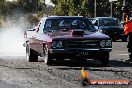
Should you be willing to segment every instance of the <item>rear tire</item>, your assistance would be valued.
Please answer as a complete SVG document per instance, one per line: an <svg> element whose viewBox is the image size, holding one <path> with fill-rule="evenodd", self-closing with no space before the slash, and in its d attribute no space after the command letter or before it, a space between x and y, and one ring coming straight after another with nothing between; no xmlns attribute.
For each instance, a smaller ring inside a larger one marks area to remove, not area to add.
<svg viewBox="0 0 132 88"><path fill-rule="evenodd" d="M34 50L33 52L33 48L32 50L27 44L26 49L26 58L27 58L29 62L37 62L38 60L38 56L35 52Z"/></svg>
<svg viewBox="0 0 132 88"><path fill-rule="evenodd" d="M101 66L107 66L109 61L109 52L103 52L99 54L100 59L101 63Z"/></svg>

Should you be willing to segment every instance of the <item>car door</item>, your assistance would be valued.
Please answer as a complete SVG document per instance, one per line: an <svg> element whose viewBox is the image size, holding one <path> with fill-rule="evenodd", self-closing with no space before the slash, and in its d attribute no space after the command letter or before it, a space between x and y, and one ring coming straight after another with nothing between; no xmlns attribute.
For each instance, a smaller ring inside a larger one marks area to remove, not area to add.
<svg viewBox="0 0 132 88"><path fill-rule="evenodd" d="M45 23L46 18L44 18L41 22L39 27L38 28L37 32L36 30L36 35L34 39L34 45L35 43L34 47L35 51L40 52L38 53L43 53L43 44L44 40L43 42L44 38L44 34L43 31Z"/></svg>

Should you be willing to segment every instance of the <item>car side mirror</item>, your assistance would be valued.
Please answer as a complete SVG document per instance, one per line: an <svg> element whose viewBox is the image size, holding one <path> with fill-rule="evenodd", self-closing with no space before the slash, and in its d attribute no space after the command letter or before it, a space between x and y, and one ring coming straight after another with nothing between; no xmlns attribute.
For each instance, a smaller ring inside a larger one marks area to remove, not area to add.
<svg viewBox="0 0 132 88"><path fill-rule="evenodd" d="M35 31L37 29L32 28L34 29L29 29L26 31Z"/></svg>
<svg viewBox="0 0 132 88"><path fill-rule="evenodd" d="M98 26L98 22L95 20L93 20L92 23L94 26Z"/></svg>
<svg viewBox="0 0 132 88"><path fill-rule="evenodd" d="M94 25L95 29L97 29L98 31L99 27L97 20L93 20L92 23Z"/></svg>

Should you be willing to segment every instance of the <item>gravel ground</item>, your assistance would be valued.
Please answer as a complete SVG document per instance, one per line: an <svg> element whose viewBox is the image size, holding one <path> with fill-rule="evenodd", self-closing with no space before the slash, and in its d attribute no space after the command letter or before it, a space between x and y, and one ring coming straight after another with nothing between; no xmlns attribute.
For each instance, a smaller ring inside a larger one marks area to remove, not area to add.
<svg viewBox="0 0 132 88"><path fill-rule="evenodd" d="M98 65L100 63L97 61L89 61L86 63L81 64L69 63L65 62L58 63L52 66L48 66L44 63L43 58L39 58L39 62L29 62L27 61L25 56L1 56L0 59L0 88L83 88L83 87L80 80L78 80L81 76L81 68L84 66L88 68L89 74L89 79L93 79L91 80L98 79L125 79L132 80L132 68L131 70L132 64L130 63L123 62L123 60L128 58L128 54L126 46L127 45L126 41L125 43L119 42L114 42L113 45L113 49L111 53L110 54L110 61L108 66L106 67L102 67ZM132 88L132 86L130 85L89 85L84 88Z"/></svg>

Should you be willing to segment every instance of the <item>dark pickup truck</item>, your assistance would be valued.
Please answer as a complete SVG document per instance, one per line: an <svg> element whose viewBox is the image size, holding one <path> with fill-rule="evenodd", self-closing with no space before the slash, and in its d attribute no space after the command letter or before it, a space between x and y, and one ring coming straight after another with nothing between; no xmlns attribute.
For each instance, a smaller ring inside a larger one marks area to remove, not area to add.
<svg viewBox="0 0 132 88"><path fill-rule="evenodd" d="M25 31L24 35L25 39L26 53L27 59L31 62L38 61L38 56L44 57L45 63L48 65L52 65L52 63L56 60L60 61L61 60L69 59L74 60L80 62L85 61L88 59L93 59L100 60L102 64L103 65L107 65L109 60L109 52L111 52L112 48L112 42L110 38L108 36L97 31L91 23L86 18L79 16L51 16L47 17L44 17L36 28L32 30L29 30Z"/></svg>
<svg viewBox="0 0 132 88"><path fill-rule="evenodd" d="M98 30L104 34L108 35L113 41L120 40L120 38L123 42L127 41L127 37L124 33L124 29L122 25L121 27L121 24L117 18L107 17L96 17L96 19L95 17L93 21L92 19L92 22L97 30Z"/></svg>

